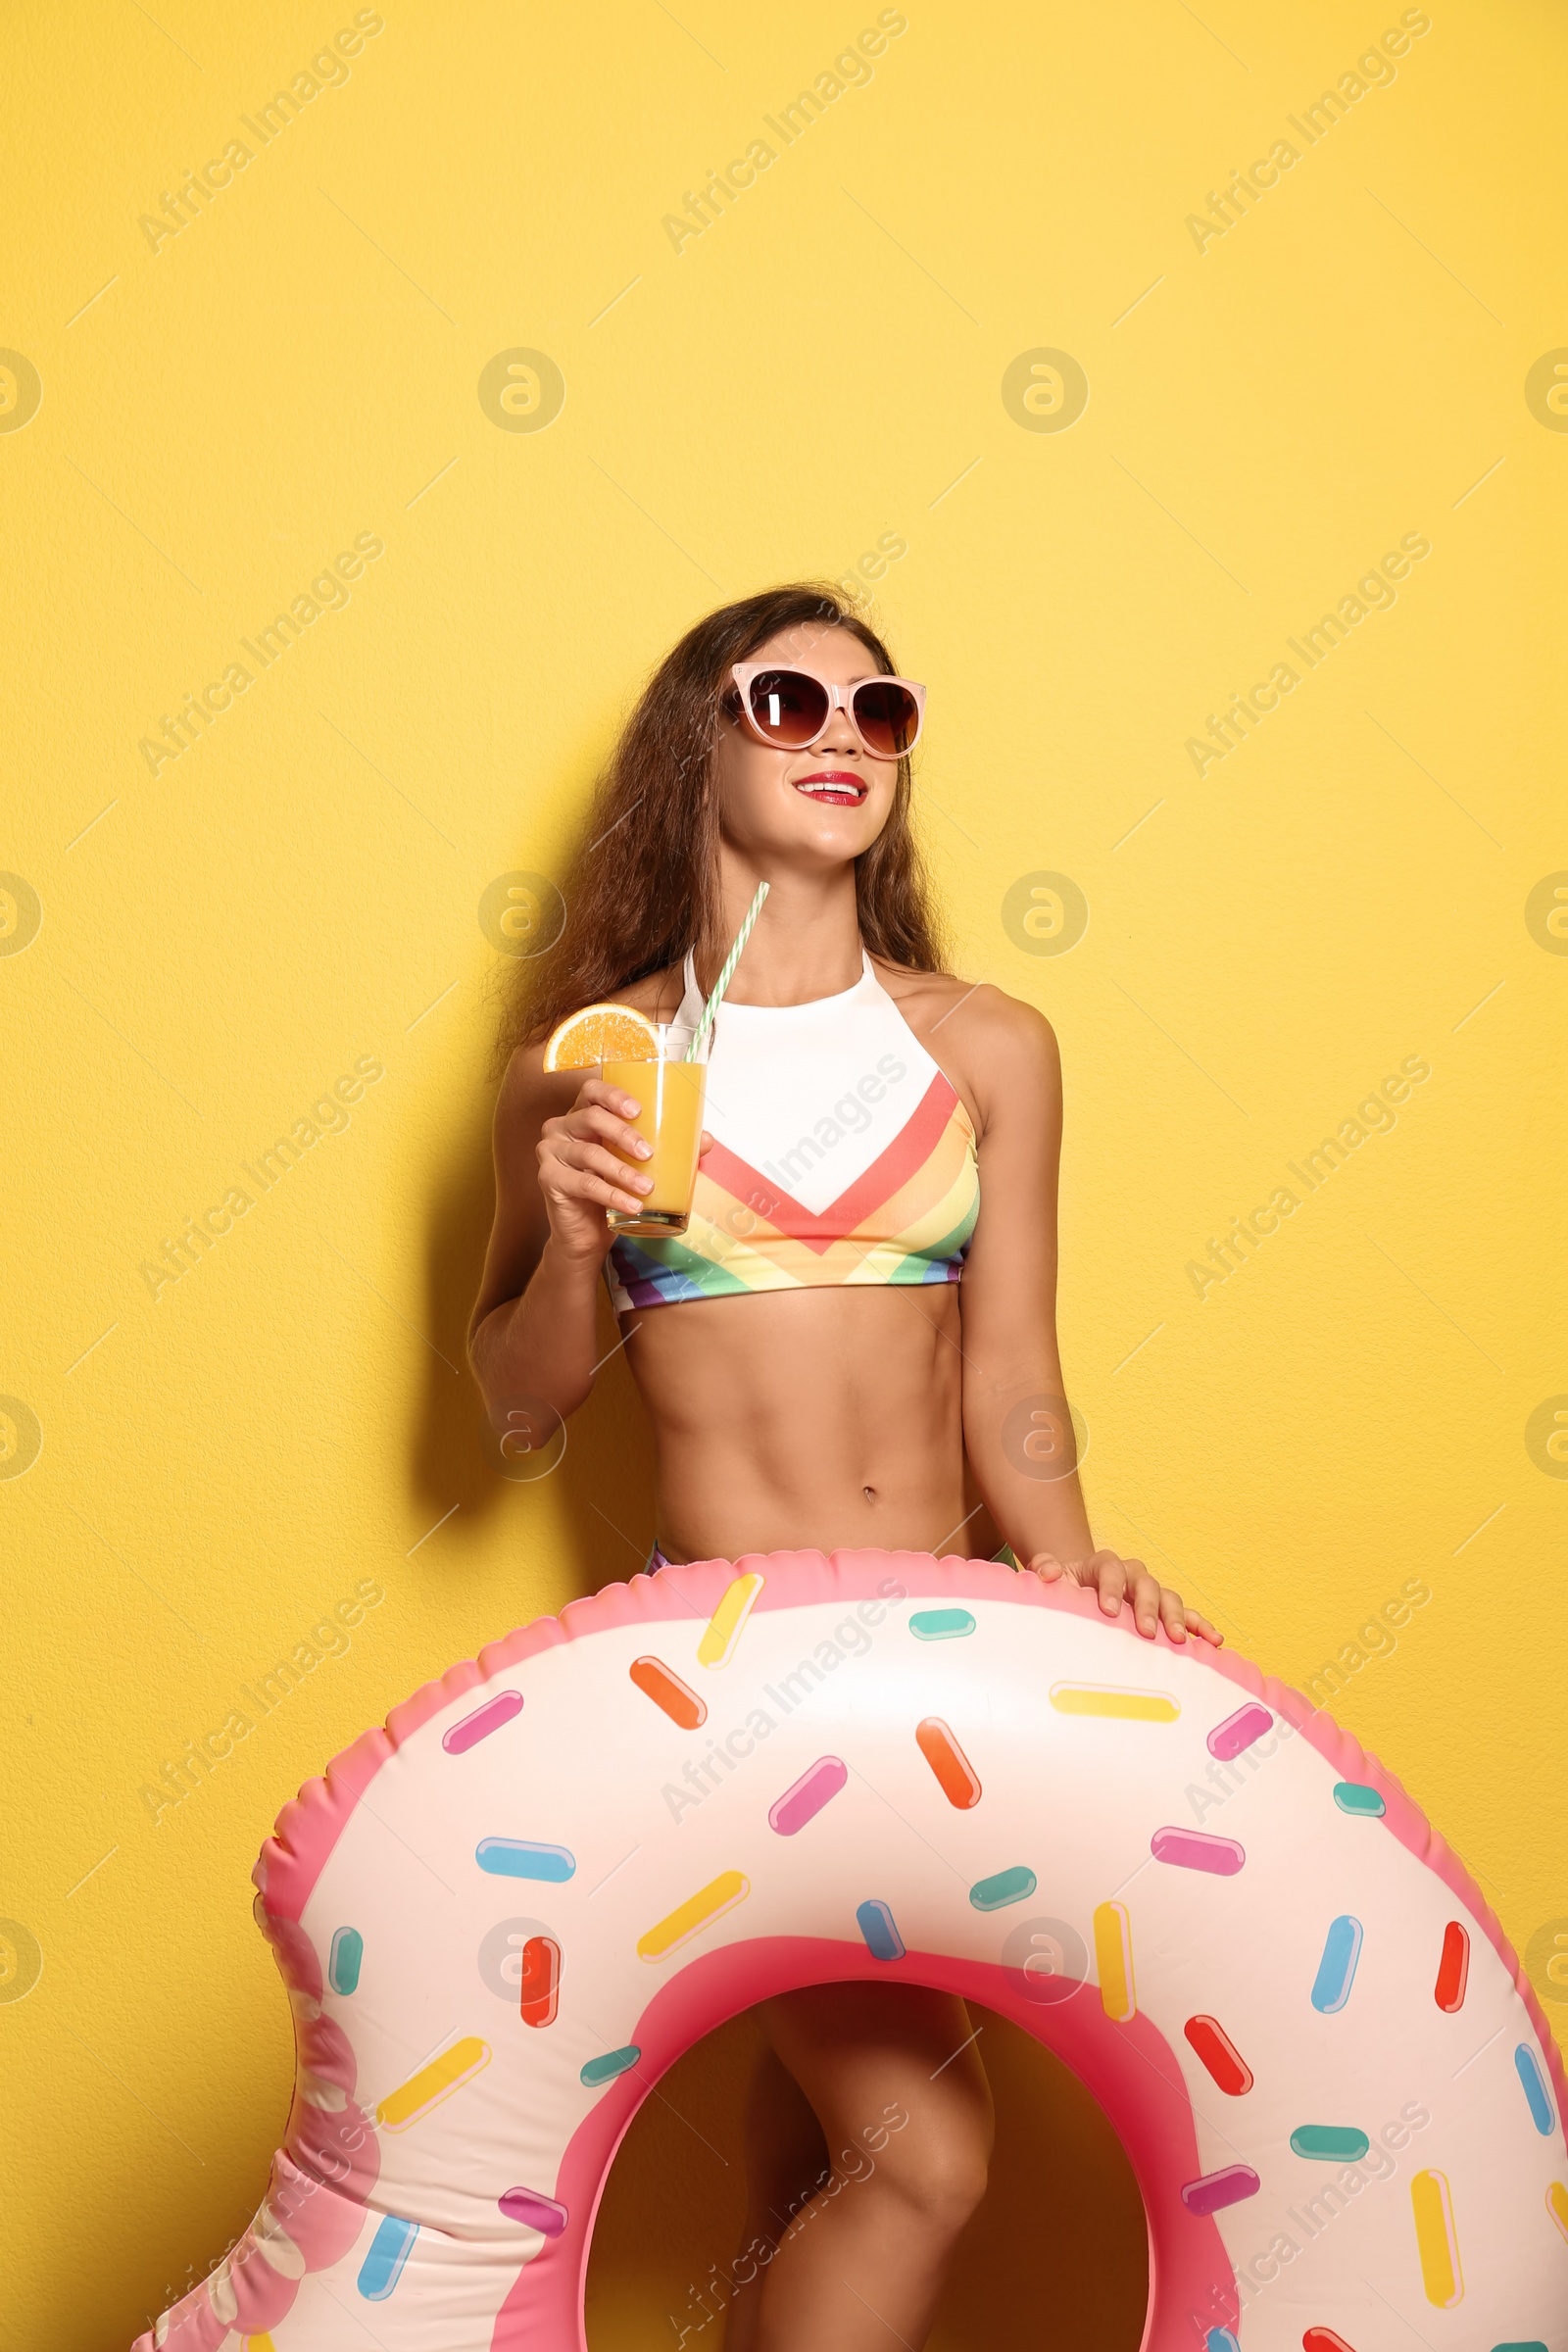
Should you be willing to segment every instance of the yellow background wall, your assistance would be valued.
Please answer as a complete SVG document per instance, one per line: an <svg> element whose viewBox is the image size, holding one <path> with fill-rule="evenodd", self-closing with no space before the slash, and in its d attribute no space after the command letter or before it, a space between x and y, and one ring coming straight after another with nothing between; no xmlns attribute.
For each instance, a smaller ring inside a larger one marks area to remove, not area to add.
<svg viewBox="0 0 1568 2352"><path fill-rule="evenodd" d="M648 1452L621 1367L610 1367L555 1477L512 1486L491 1472L462 1348L490 1212L486 1054L505 959L479 909L501 876L559 873L593 771L649 664L709 605L801 571L851 572L932 702L918 794L962 969L1038 1004L1058 1028L1068 1083L1062 1325L1098 1530L1207 1603L1242 1649L1298 1685L1339 1660L1338 1715L1398 1773L1480 1877L1561 2027L1568 2013L1563 1733L1560 1097L1568 853L1557 765L1568 408L1560 161L1566 25L1552 0L1432 0L1429 28L1311 144L1288 124L1401 17L1373 3L908 6L904 28L788 147L763 126L878 18L873 5L522 7L390 0L348 70L264 143L243 126L355 18L349 5L77 4L8 12L0 440L10 667L0 974L7 1054L0 1499L12 1597L1 1676L11 1822L0 1869L8 2342L119 2347L243 2228L284 2118L290 2052L282 1991L249 1914L252 1859L295 1787L413 1688L509 1627L640 1564L653 1527ZM154 1817L141 1791L366 1580L385 1596L193 1793ZM1227 1279L1197 1290L1189 1269L1409 1055L1431 1074ZM597 2347L668 2341L654 2271L725 2254L688 2206L641 2232L620 2186ZM156 1298L140 1269L365 1058L381 1066L348 1116ZM1431 549L1311 671L1286 649L1411 533ZM383 549L265 670L240 650L363 533ZM663 220L759 136L780 152L724 215L678 244ZM1301 681L1220 760L1187 744L1282 660ZM236 136L255 156L176 235L140 222ZM981 2345L1029 2298L1004 2264L944 2319L944 2343ZM1219 235L1187 220L1284 137L1300 158ZM236 660L253 679L174 759L139 747ZM1412 1578L1431 1589L1389 1651L1357 1633ZM1044 873L1076 885L1089 924L1052 934ZM1054 410L1042 350L1083 371L1088 406Z"/></svg>

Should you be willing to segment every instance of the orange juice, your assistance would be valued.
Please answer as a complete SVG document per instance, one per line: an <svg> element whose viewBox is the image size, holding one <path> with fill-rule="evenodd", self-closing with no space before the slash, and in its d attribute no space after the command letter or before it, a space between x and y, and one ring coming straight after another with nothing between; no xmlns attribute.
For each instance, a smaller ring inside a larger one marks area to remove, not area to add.
<svg viewBox="0 0 1568 2352"><path fill-rule="evenodd" d="M636 1099L642 1107L628 1122L653 1148L650 1159L626 1163L653 1178L651 1189L636 1214L607 1209L608 1221L614 1231L632 1236L677 1235L687 1230L698 1163L705 1096L706 1062L662 1058L607 1062L600 1066L605 1083Z"/></svg>

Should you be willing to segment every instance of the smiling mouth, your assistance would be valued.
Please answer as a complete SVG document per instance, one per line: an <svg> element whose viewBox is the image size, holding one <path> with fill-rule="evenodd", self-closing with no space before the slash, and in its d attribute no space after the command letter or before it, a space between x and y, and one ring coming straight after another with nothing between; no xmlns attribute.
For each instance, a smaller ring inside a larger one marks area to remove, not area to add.
<svg viewBox="0 0 1568 2352"><path fill-rule="evenodd" d="M866 796L868 788L863 781L849 771L820 771L799 781L795 786L796 790L816 801L835 806L850 807L858 806Z"/></svg>

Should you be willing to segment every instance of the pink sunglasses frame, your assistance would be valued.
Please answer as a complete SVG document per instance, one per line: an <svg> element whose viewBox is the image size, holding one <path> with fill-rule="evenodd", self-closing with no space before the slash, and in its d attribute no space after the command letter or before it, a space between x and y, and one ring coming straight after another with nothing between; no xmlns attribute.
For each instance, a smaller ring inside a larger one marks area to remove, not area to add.
<svg viewBox="0 0 1568 2352"><path fill-rule="evenodd" d="M769 749L801 752L812 750L827 734L836 709L844 709L857 741L867 758L886 761L890 755L874 750L867 742L857 719L853 705L854 696L867 685L896 684L913 699L916 713L914 730L903 753L891 755L892 759L908 756L921 736L925 710L926 690L923 685L886 673L858 680L848 689L814 671L803 662L735 663L730 672L740 691L740 714L755 736ZM829 702L821 726L806 743L795 746L780 745L764 734L753 715L750 701L751 684L758 676L771 672L806 676L824 689Z"/></svg>

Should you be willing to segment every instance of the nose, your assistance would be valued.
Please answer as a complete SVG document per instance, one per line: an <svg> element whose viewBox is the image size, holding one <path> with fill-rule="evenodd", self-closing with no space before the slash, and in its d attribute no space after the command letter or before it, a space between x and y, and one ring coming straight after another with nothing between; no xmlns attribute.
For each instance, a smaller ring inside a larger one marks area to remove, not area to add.
<svg viewBox="0 0 1568 2352"><path fill-rule="evenodd" d="M854 728L848 708L843 703L835 705L831 711L826 732L815 749L820 754L830 751L837 755L858 760L862 755L862 747Z"/></svg>

